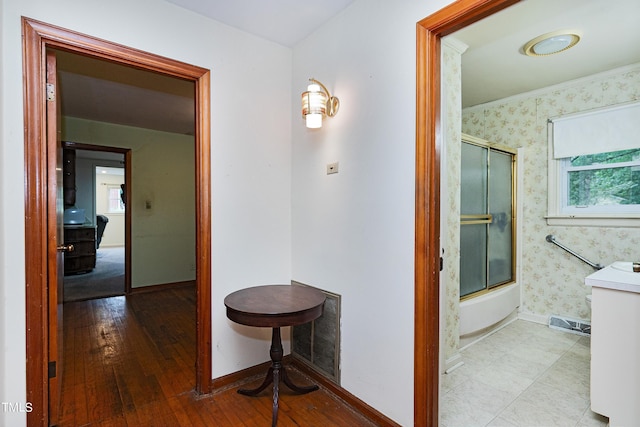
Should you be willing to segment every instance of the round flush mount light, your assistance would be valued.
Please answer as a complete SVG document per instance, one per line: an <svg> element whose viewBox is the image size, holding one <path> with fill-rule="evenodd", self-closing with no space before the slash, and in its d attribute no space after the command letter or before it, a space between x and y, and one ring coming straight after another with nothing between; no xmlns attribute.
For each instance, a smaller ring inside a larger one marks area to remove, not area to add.
<svg viewBox="0 0 640 427"><path fill-rule="evenodd" d="M545 56L555 54L566 50L576 45L580 40L580 35L577 31L571 30L562 30L541 35L531 40L524 45L523 49L525 54L529 56Z"/></svg>

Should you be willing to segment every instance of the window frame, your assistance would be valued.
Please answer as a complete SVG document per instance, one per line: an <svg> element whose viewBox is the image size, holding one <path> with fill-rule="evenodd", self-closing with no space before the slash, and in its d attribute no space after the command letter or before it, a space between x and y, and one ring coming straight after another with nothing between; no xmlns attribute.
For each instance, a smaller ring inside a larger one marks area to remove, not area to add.
<svg viewBox="0 0 640 427"><path fill-rule="evenodd" d="M626 212L621 209L617 212L605 211L601 209L589 209L589 211L578 211L583 208L564 209L567 194L566 187L569 169L564 166L566 158L554 159L553 154L553 136L552 127L548 126L548 206L546 219L549 226L581 226L604 227L640 227L640 212Z"/></svg>
<svg viewBox="0 0 640 427"><path fill-rule="evenodd" d="M112 214L124 214L126 207L123 202L121 195L122 187L118 184L110 184L106 183L107 195L107 213ZM117 200L111 197L112 190L118 192L117 202L118 200L118 206L122 208L117 210L112 210L112 204L111 202Z"/></svg>

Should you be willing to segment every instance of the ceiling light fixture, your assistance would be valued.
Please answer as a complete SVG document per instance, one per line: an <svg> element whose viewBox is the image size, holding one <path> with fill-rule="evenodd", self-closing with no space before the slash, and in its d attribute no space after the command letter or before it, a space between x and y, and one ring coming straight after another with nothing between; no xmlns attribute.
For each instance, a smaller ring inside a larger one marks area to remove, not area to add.
<svg viewBox="0 0 640 427"><path fill-rule="evenodd" d="M566 50L576 45L580 40L580 34L574 30L560 30L541 35L531 40L525 44L523 48L524 52L527 56L545 56L555 54Z"/></svg>
<svg viewBox="0 0 640 427"><path fill-rule="evenodd" d="M302 93L302 114L306 121L307 128L318 128L322 127L322 121L325 116L333 117L338 112L339 106L339 101L337 97L332 96L324 85L320 82L310 77L311 84L309 84L306 92Z"/></svg>

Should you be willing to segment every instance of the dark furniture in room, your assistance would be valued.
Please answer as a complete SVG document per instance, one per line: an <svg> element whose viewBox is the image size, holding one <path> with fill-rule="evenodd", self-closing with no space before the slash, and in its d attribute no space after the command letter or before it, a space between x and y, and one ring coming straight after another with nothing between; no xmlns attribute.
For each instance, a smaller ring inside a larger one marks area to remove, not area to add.
<svg viewBox="0 0 640 427"><path fill-rule="evenodd" d="M105 215L97 215L96 220L97 225L96 240L96 249L98 249L100 245L102 237L106 227L109 220Z"/></svg>
<svg viewBox="0 0 640 427"><path fill-rule="evenodd" d="M73 250L64 252L64 274L67 275L77 273L84 273L92 271L95 267L96 263L96 227L80 225L64 225L64 245L73 245Z"/></svg>
<svg viewBox="0 0 640 427"><path fill-rule="evenodd" d="M266 388L269 384L273 383L272 427L277 425L279 390L279 384L280 380L292 390L298 393L307 393L318 389L318 385L306 386L298 386L292 383L288 377L285 368L282 364L283 352L280 329L282 327L304 324L321 316L326 297L322 292L310 287L286 285L267 285L243 289L230 294L225 298L224 303L227 308L227 317L234 322L245 325L257 327L272 327L272 337L270 355L272 363L262 384L254 389L239 389L238 393L250 396L255 396Z"/></svg>

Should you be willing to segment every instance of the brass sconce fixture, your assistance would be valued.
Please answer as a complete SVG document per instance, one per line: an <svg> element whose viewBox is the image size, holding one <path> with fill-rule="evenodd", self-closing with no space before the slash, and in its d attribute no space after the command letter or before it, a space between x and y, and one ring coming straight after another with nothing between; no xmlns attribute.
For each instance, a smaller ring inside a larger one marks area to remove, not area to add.
<svg viewBox="0 0 640 427"><path fill-rule="evenodd" d="M320 82L310 77L311 84L308 85L307 91L303 93L301 97L302 101L302 114L305 119L307 128L320 128L322 125L322 121L325 116L333 117L338 111L340 103L337 97L332 96L324 85Z"/></svg>

